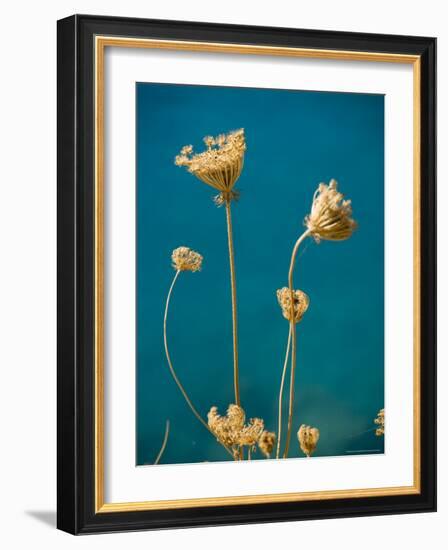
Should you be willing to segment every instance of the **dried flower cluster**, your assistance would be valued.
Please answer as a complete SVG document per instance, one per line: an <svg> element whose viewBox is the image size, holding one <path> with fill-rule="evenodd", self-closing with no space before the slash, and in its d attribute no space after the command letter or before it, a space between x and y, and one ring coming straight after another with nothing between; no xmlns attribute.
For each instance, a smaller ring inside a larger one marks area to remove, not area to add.
<svg viewBox="0 0 448 550"><path fill-rule="evenodd" d="M276 441L276 436L274 432L270 432L265 430L262 433L258 441L258 446L260 450L266 458L270 458L272 452Z"/></svg>
<svg viewBox="0 0 448 550"><path fill-rule="evenodd" d="M351 217L352 214L351 201L347 200L343 200L343 195L337 191L337 182L333 178L328 185L321 183L314 194L311 212L305 219L305 225L318 243L321 240L331 240L336 241L348 239L356 228L357 224Z"/></svg>
<svg viewBox="0 0 448 550"><path fill-rule="evenodd" d="M299 247L310 235L317 242L324 240L336 241L348 239L358 225L352 218L351 204L337 189L337 182L333 179L327 184L321 182L314 194L311 211L304 221L306 227L296 241L292 250L287 287L280 288L276 294L284 318L289 321L289 332L279 394L278 434L265 430L263 418L253 418L247 421L244 409L240 406L237 315L237 302L231 204L240 195L234 187L242 172L246 148L244 128L214 137L208 136L204 138L205 150L195 154L192 145L185 145L175 159L175 164L186 169L197 178L220 193L214 198L217 205L225 205L227 228L232 313L233 365L235 400L228 408L224 416L220 415L216 406L211 407L206 420L198 412L174 370L168 349L167 328L168 307L175 282L182 271L197 271L201 269L203 256L183 245L172 252L172 265L176 272L167 297L164 320L164 339L167 362L174 380L194 415L219 443L225 447L225 451L235 460L244 460L247 447L247 459L251 459L251 453L258 447L265 458L270 458L276 445L276 458L280 457L282 426L283 391L289 360L290 366L288 425L283 457L288 458L294 414L294 388L297 350L296 337L297 325L302 319L309 306L309 297L302 290L294 290L294 270ZM300 448L308 458L315 452L320 436L319 428L302 424L297 433ZM377 436L384 435L384 409L380 409L375 421Z"/></svg>
<svg viewBox="0 0 448 550"><path fill-rule="evenodd" d="M172 258L172 267L177 271L190 271L195 272L200 270L202 265L203 257L198 253L185 246L182 246L175 249L172 253L171 260Z"/></svg>
<svg viewBox="0 0 448 550"><path fill-rule="evenodd" d="M320 432L317 428L309 426L302 424L297 434L301 450L309 458L315 450L320 436Z"/></svg>
<svg viewBox="0 0 448 550"><path fill-rule="evenodd" d="M194 154L192 145L184 146L175 160L175 165L186 167L188 171L204 182L220 192L214 201L219 205L238 198L238 194L233 188L242 171L246 147L244 129L240 129L214 137L208 136L203 139L207 149L200 153Z"/></svg>
<svg viewBox="0 0 448 550"><path fill-rule="evenodd" d="M309 298L302 290L293 290L293 307L294 317L293 321L296 323L300 322L309 305ZM286 287L277 290L277 298L282 310L283 315L287 320L291 321L292 308L291 299L291 291Z"/></svg>
<svg viewBox="0 0 448 550"><path fill-rule="evenodd" d="M377 437L384 436L385 432L385 413L384 409L381 409L378 413L376 418L374 419L374 423L379 426L378 427L375 432Z"/></svg>
<svg viewBox="0 0 448 550"><path fill-rule="evenodd" d="M246 425L246 421L244 409L232 403L228 408L226 416L219 415L217 407L213 405L208 414L208 426L220 443L235 450L240 447L244 446L253 447L257 444L264 430L264 421L259 418L250 419Z"/></svg>

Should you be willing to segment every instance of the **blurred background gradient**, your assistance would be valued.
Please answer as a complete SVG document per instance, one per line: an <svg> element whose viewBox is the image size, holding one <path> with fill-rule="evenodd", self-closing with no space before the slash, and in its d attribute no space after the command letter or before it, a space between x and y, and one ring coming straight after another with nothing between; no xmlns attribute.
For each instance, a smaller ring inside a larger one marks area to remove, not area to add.
<svg viewBox="0 0 448 550"><path fill-rule="evenodd" d="M137 411L137 464L153 464L163 440L166 419L172 426L161 464L226 460L231 459L192 414L171 377L164 354L162 326L166 296L174 273L170 259L173 248L187 245L205 256L201 273L182 273L173 292L168 323L168 337L174 368L203 418L213 404L224 414L229 403L234 403L231 306L225 211L213 204L214 190L174 164L174 158L184 144L192 144L197 152L203 149L202 137L245 128L247 147L243 172L235 187L241 192L240 202L233 204L233 215L238 302L241 401L248 417L263 417L267 430L277 431L278 394L289 326L277 304L276 289L287 285L287 274L292 247L303 230L303 218L309 211L316 186L335 177L344 195L353 201L353 216L360 226L348 241L316 243L308 238L300 250L295 272L295 286L310 295L310 306L298 328L295 418L290 457L303 457L295 435L302 422L320 429L320 440L314 457L384 452L384 440L375 436L373 421L384 400L384 97L378 95L140 83L136 85L137 103ZM286 427L288 392L285 388L284 417Z"/></svg>

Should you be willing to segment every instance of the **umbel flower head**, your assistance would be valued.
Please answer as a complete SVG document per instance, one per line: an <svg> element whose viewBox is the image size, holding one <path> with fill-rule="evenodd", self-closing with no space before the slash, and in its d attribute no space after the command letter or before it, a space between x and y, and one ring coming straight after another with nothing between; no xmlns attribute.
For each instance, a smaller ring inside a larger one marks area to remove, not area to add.
<svg viewBox="0 0 448 550"><path fill-rule="evenodd" d="M245 411L239 406L231 403L228 408L226 416L219 415L217 407L213 406L207 415L209 428L221 443L228 447L248 446L252 447L256 445L264 429L264 423L262 419L258 418L250 419L248 423L245 422Z"/></svg>
<svg viewBox="0 0 448 550"><path fill-rule="evenodd" d="M185 246L182 246L175 249L172 253L172 267L177 271L190 271L195 272L200 270L202 265L203 257L198 253Z"/></svg>
<svg viewBox="0 0 448 550"><path fill-rule="evenodd" d="M309 305L309 297L305 293L300 290L293 290L293 299L294 323L300 322ZM282 310L283 315L287 320L291 321L291 314L292 310L291 305L291 291L287 286L277 290L277 298Z"/></svg>
<svg viewBox="0 0 448 550"><path fill-rule="evenodd" d="M208 136L203 139L207 148L204 152L194 154L192 145L184 146L175 160L175 165L186 167L188 171L202 181L220 192L215 198L216 204L221 205L228 201L238 199L238 193L233 188L242 171L246 147L244 129L239 129L234 131L214 137Z"/></svg>
<svg viewBox="0 0 448 550"><path fill-rule="evenodd" d="M274 432L270 432L265 430L262 433L258 441L259 448L266 458L269 458L272 451L274 447L276 439L276 436Z"/></svg>
<svg viewBox="0 0 448 550"><path fill-rule="evenodd" d="M375 432L376 436L381 437L379 436L384 436L385 432L385 413L384 409L380 409L378 413L376 418L374 419L374 423L379 426L378 427Z"/></svg>
<svg viewBox="0 0 448 550"><path fill-rule="evenodd" d="M351 201L347 200L343 200L343 195L337 191L337 182L333 178L328 185L320 183L314 195L311 212L305 219L305 225L318 243L321 240L331 240L336 241L345 240L350 237L357 226L356 222L351 218L352 212Z"/></svg>
<svg viewBox="0 0 448 550"><path fill-rule="evenodd" d="M309 426L302 424L299 429L297 434L301 450L308 458L315 451L320 435L319 431L317 428Z"/></svg>

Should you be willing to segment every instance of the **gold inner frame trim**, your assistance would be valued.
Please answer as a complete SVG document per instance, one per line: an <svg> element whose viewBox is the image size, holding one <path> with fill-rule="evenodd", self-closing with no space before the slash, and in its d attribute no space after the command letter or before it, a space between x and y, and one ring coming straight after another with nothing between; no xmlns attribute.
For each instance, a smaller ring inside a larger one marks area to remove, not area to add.
<svg viewBox="0 0 448 550"><path fill-rule="evenodd" d="M95 299L95 463L95 513L103 513L188 508L214 506L307 501L419 494L421 489L421 480L420 369L420 286L421 254L420 185L421 145L420 140L421 106L420 90L421 84L421 56L398 54L285 47L186 41L128 38L109 36L96 36L94 45L95 65ZM413 275L414 320L413 379L414 384L413 395L413 485L409 486L270 494L137 502L106 503L104 499L104 56L106 47L140 48L215 53L225 53L308 58L319 59L400 63L413 64L413 216L414 222Z"/></svg>

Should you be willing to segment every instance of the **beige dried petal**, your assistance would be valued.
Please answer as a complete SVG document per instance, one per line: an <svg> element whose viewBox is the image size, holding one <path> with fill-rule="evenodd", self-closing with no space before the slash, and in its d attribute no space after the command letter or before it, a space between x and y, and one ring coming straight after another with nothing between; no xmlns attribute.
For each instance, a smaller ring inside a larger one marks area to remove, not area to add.
<svg viewBox="0 0 448 550"><path fill-rule="evenodd" d="M333 178L328 185L321 183L314 194L311 212L305 219L305 224L318 243L321 240L345 240L350 237L357 226L356 222L351 217L352 214L351 201L343 200L343 195L337 191L337 182Z"/></svg>

